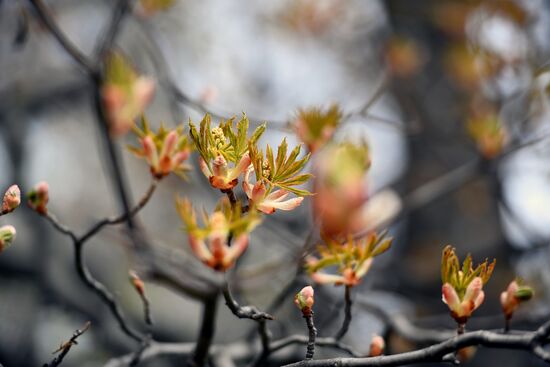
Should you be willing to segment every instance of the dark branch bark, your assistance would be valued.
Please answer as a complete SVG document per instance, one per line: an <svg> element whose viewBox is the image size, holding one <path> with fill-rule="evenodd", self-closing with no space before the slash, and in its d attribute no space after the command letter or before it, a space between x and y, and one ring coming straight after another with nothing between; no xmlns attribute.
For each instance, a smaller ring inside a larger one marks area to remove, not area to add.
<svg viewBox="0 0 550 367"><path fill-rule="evenodd" d="M193 367L201 367L205 365L213 339L215 330L215 323L216 317L218 296L207 299L204 303L204 306L201 327L197 343L193 357L192 364Z"/></svg>
<svg viewBox="0 0 550 367"><path fill-rule="evenodd" d="M345 336L349 328L349 326L351 322L352 317L351 310L352 306L351 293L351 287L349 286L345 286L345 305L344 318L343 323L340 329L335 336L335 339L338 340Z"/></svg>
<svg viewBox="0 0 550 367"><path fill-rule="evenodd" d="M426 362L441 362L447 354L452 353L464 347L479 345L492 348L500 348L524 350L533 352L536 356L543 356L537 343L537 338L545 332L539 333L540 329L536 332L528 332L521 334L513 335L501 334L489 331L477 331L465 333L429 347L410 352L402 353L393 355L367 358L337 358L321 360L307 360L287 365L287 367L302 367L306 366L325 367L356 366L366 367L369 366L398 366Z"/></svg>
<svg viewBox="0 0 550 367"><path fill-rule="evenodd" d="M109 308L119 324L120 328L130 337L140 343L144 338L142 334L130 327L124 316L123 311L110 291L100 282L93 277L84 262L83 255L83 247L81 243L75 245L75 265L79 276L84 283L93 291L100 296L103 301Z"/></svg>
<svg viewBox="0 0 550 367"><path fill-rule="evenodd" d="M317 331L314 325L313 316L313 312L312 310L309 314L305 315L304 316L308 330L308 339L305 359L307 360L311 360L313 358L315 350L315 345L317 333Z"/></svg>
<svg viewBox="0 0 550 367"><path fill-rule="evenodd" d="M69 341L63 343L60 347L55 353L59 352L61 353L50 362L43 365L43 367L55 367L60 365L63 361L66 356L74 345L78 344L77 339L89 329L91 323L88 321L82 329L77 329L72 336Z"/></svg>
<svg viewBox="0 0 550 367"><path fill-rule="evenodd" d="M246 318L251 319L256 321L263 320L273 320L273 316L267 313L258 310L257 307L249 305L247 306L243 306L239 305L237 301L233 297L230 291L228 284L226 282L223 292L224 297L226 304L233 314L239 318Z"/></svg>

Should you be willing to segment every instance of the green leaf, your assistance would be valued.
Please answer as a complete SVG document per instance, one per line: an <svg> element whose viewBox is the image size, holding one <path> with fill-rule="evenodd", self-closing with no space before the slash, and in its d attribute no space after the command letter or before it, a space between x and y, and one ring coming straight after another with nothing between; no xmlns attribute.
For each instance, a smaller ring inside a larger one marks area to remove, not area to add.
<svg viewBox="0 0 550 367"><path fill-rule="evenodd" d="M306 174L302 174L286 180L279 182L277 182L277 185L292 186L296 186L301 185L308 181L313 175L308 173Z"/></svg>
<svg viewBox="0 0 550 367"><path fill-rule="evenodd" d="M274 178L277 178L279 176L281 168L282 168L286 157L286 154L288 146L287 142L285 137L280 145L279 144L277 155L275 167L275 172L273 175Z"/></svg>
<svg viewBox="0 0 550 367"><path fill-rule="evenodd" d="M312 193L306 190L297 189L292 187L279 184L273 184L285 190L293 193L297 195L298 196L309 196L313 195Z"/></svg>
<svg viewBox="0 0 550 367"><path fill-rule="evenodd" d="M264 123L257 127L254 131L249 140L249 143L254 144L256 144L260 137L262 136L266 129L266 124L264 121Z"/></svg>
<svg viewBox="0 0 550 367"><path fill-rule="evenodd" d="M372 257L378 256L379 255L385 252L390 248L392 243L392 239L385 239L381 244L376 247L372 253Z"/></svg>

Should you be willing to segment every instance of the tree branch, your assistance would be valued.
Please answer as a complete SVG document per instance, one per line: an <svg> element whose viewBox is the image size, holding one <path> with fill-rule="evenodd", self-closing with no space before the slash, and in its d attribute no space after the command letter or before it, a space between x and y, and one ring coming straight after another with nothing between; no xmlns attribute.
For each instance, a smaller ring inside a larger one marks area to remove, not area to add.
<svg viewBox="0 0 550 367"><path fill-rule="evenodd" d="M241 306L233 297L230 291L228 284L226 282L223 292L224 298L227 306L231 311L234 315L241 319L246 318L251 319L256 321L263 320L273 320L273 316L267 313L258 310L257 307L251 305L245 306Z"/></svg>
<svg viewBox="0 0 550 367"><path fill-rule="evenodd" d="M288 365L285 367L303 367L307 366L324 367L357 366L365 367L372 366L399 366L425 362L439 362L443 361L446 355L454 352L465 347L480 345L492 348L500 348L524 350L529 351L538 356L544 359L546 352L542 353L544 350L537 340L542 334L546 335L547 330L540 332L542 328L535 332L527 332L513 335L505 334L489 331L477 331L465 333L442 342L419 350L386 356L363 358L337 358L321 360L306 360Z"/></svg>
<svg viewBox="0 0 550 367"><path fill-rule="evenodd" d="M77 339L83 334L90 328L91 323L88 320L82 329L77 329L73 334L69 341L62 343L58 350L53 353L61 353L50 362L43 365L43 367L55 367L60 365L63 361L65 357L73 346L78 344Z"/></svg>
<svg viewBox="0 0 550 367"><path fill-rule="evenodd" d="M342 326L335 336L335 340L340 340L347 332L352 318L351 309L352 305L351 294L351 287L346 285L345 288L345 310L344 314L345 314Z"/></svg>
<svg viewBox="0 0 550 367"><path fill-rule="evenodd" d="M97 69L90 59L77 48L68 38L57 24L47 7L43 4L42 0L29 0L29 1L35 10L36 14L44 25L59 43L72 58L76 62L90 75L97 76Z"/></svg>
<svg viewBox="0 0 550 367"><path fill-rule="evenodd" d="M83 247L82 243L77 243L75 246L75 264L77 272L82 281L92 290L99 295L103 302L107 305L118 322L120 327L128 336L137 341L140 342L144 339L144 336L129 326L121 308L114 297L106 287L92 276L83 259Z"/></svg>
<svg viewBox="0 0 550 367"><path fill-rule="evenodd" d="M193 357L192 364L193 367L201 367L205 365L214 336L218 297L211 297L205 300L204 304L201 328Z"/></svg>

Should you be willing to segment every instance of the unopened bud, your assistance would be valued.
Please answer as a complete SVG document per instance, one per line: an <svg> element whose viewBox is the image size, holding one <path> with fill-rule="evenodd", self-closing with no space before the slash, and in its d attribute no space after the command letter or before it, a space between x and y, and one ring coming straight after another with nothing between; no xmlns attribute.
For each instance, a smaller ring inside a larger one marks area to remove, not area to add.
<svg viewBox="0 0 550 367"><path fill-rule="evenodd" d="M518 290L515 292L514 297L520 301L527 301L531 299L534 295L534 291L531 287L527 286L520 286Z"/></svg>
<svg viewBox="0 0 550 367"><path fill-rule="evenodd" d="M43 181L37 184L27 195L28 203L29 206L40 214L47 214L47 208L46 206L49 200L49 187L47 182Z"/></svg>
<svg viewBox="0 0 550 367"><path fill-rule="evenodd" d="M11 212L17 208L20 204L21 200L20 188L16 185L11 185L5 193L3 199L1 211L1 214L6 214Z"/></svg>
<svg viewBox="0 0 550 367"><path fill-rule="evenodd" d="M468 347L462 348L458 350L456 356L457 360L461 363L466 363L471 360L474 356L477 350L478 349L474 346L470 346Z"/></svg>
<svg viewBox="0 0 550 367"><path fill-rule="evenodd" d="M382 355L384 352L385 347L385 343L384 339L380 336L375 334L372 339L371 342L369 352L369 357L374 357Z"/></svg>
<svg viewBox="0 0 550 367"><path fill-rule="evenodd" d="M145 287L144 283L134 270L130 270L129 273L130 280L132 284L138 293L143 296L145 293Z"/></svg>
<svg viewBox="0 0 550 367"><path fill-rule="evenodd" d="M297 306L302 312L305 316L310 315L312 311L312 307L314 303L314 289L310 286L305 286L300 292L296 294L294 302Z"/></svg>
<svg viewBox="0 0 550 367"><path fill-rule="evenodd" d="M14 227L10 225L6 225L1 227L0 228L0 253L9 247L15 239L16 235L16 231Z"/></svg>
<svg viewBox="0 0 550 367"><path fill-rule="evenodd" d="M506 318L510 319L519 306L521 302L527 301L533 297L534 293L533 289L526 285L520 284L520 281L514 280L508 285L507 290L501 293L500 300L502 308Z"/></svg>

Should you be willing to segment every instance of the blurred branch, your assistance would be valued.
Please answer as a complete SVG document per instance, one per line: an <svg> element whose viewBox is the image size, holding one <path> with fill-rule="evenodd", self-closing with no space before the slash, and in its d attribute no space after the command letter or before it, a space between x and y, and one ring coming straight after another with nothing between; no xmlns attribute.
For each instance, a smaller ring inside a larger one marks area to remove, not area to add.
<svg viewBox="0 0 550 367"><path fill-rule="evenodd" d="M29 0L39 18L54 37L71 57L90 75L94 77L97 73L97 69L90 59L77 48L66 36L53 18L48 8L43 4L42 0Z"/></svg>
<svg viewBox="0 0 550 367"><path fill-rule="evenodd" d="M214 336L218 297L216 296L207 299L204 301L203 312L201 327L193 357L193 367L201 367L205 365Z"/></svg>
<svg viewBox="0 0 550 367"><path fill-rule="evenodd" d="M53 354L60 352L61 353L50 362L43 365L43 367L52 367L59 366L62 362L65 357L73 346L78 344L77 339L83 334L90 328L91 323L88 321L82 329L77 329L69 340L69 341L63 343Z"/></svg>

